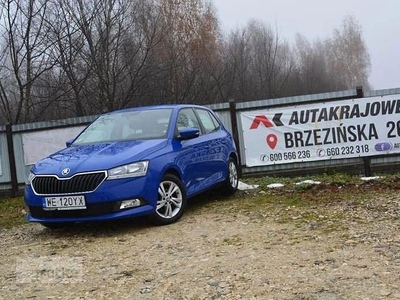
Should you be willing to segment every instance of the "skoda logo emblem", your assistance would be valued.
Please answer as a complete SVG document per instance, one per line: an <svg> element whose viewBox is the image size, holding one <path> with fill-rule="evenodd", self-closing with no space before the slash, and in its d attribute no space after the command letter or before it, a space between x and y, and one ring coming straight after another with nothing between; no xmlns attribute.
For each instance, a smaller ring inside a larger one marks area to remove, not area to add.
<svg viewBox="0 0 400 300"><path fill-rule="evenodd" d="M66 168L62 170L62 175L65 176L69 174L70 173L70 169L68 168Z"/></svg>

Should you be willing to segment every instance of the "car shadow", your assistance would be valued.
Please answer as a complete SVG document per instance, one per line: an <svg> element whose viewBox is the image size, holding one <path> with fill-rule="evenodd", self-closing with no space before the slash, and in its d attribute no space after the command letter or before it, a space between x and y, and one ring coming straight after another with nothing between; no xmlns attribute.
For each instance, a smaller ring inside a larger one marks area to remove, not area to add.
<svg viewBox="0 0 400 300"><path fill-rule="evenodd" d="M74 223L58 229L43 228L35 233L36 237L40 239L64 237L62 238L85 237L108 237L112 236L116 237L122 235L133 232L138 233L148 230L156 226L149 221L147 217L140 217L136 218L118 220L106 221ZM214 202L228 201L235 196L225 196L220 190L214 189L216 190L210 190L189 199L187 205L183 218L177 222L185 222L186 217L195 216L198 211L205 207L210 205Z"/></svg>
<svg viewBox="0 0 400 300"><path fill-rule="evenodd" d="M195 214L197 210L199 210L205 207L206 206L212 205L212 203L217 202L229 201L234 198L237 194L229 196L225 195L220 189L213 189L208 191L207 191L196 196L188 200L187 207L185 213L186 214Z"/></svg>
<svg viewBox="0 0 400 300"><path fill-rule="evenodd" d="M123 234L131 232L139 232L147 229L152 226L145 217L141 217L137 218L109 221L87 222L69 224L64 227L56 229L52 229L43 227L41 228L43 229L37 232L37 237L45 238L48 237L61 237L65 238L72 237L106 237L123 235Z"/></svg>

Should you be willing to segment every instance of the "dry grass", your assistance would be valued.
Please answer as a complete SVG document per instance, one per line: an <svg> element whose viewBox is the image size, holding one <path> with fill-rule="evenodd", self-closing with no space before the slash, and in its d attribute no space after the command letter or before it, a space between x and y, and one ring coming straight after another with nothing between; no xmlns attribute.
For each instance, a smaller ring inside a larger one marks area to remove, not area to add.
<svg viewBox="0 0 400 300"><path fill-rule="evenodd" d="M25 215L25 211L22 197L17 198L12 198L0 199L0 228L10 228L20 224L26 223Z"/></svg>

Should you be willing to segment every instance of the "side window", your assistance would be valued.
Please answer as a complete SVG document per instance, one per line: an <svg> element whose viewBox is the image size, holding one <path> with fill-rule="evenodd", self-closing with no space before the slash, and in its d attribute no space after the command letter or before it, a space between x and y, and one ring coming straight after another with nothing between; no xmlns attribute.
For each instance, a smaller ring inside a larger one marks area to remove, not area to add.
<svg viewBox="0 0 400 300"><path fill-rule="evenodd" d="M210 114L207 110L201 109L196 109L196 111L202 123L205 130L205 133L209 133L215 131L219 129L219 124L218 122L213 115Z"/></svg>
<svg viewBox="0 0 400 300"><path fill-rule="evenodd" d="M198 128L200 131L200 126L197 120L196 116L194 112L191 108L186 108L179 111L178 116L177 123L177 127L178 131L183 129L186 128Z"/></svg>

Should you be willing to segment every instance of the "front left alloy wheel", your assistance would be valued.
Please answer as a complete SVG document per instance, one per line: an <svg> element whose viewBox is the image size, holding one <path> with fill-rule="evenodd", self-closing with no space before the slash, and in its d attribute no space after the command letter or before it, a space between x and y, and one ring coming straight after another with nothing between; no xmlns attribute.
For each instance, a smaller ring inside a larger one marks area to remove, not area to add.
<svg viewBox="0 0 400 300"><path fill-rule="evenodd" d="M180 219L183 214L187 202L186 193L183 185L179 178L174 175L170 174L166 174L162 179L159 185L158 190L158 197L156 210L151 217L151 219L155 224L160 225L165 225L173 223Z"/></svg>

